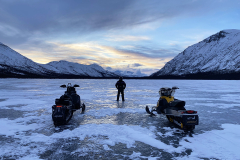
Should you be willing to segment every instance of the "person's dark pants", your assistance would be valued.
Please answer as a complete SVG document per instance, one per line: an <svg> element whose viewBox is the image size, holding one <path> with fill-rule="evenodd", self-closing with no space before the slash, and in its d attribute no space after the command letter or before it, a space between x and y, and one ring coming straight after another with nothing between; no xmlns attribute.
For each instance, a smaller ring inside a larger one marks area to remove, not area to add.
<svg viewBox="0 0 240 160"><path fill-rule="evenodd" d="M123 102L124 100L124 90L123 89L119 89L118 92L117 97L117 101L119 101L119 98L121 92L122 100Z"/></svg>

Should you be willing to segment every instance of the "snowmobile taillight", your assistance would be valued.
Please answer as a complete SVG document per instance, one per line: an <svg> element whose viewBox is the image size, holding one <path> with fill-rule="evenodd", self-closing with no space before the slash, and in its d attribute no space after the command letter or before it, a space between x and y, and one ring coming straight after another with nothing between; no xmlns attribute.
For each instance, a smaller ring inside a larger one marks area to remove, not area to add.
<svg viewBox="0 0 240 160"><path fill-rule="evenodd" d="M61 105L57 105L56 107L63 107Z"/></svg>
<svg viewBox="0 0 240 160"><path fill-rule="evenodd" d="M190 114L194 113L198 113L197 112L192 110L187 110L189 111L185 111Z"/></svg>

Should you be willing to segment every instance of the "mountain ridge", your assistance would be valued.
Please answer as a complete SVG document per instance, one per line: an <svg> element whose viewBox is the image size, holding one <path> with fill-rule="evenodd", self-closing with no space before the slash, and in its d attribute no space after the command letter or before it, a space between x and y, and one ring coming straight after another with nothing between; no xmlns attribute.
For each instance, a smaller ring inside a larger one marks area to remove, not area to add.
<svg viewBox="0 0 240 160"><path fill-rule="evenodd" d="M205 73L223 74L236 73L240 72L240 30L233 29L229 30L223 30L217 33L212 35L205 39L187 48L182 52L180 53L170 61L166 63L164 67L158 71L149 76L151 77L172 76L181 76L194 74Z"/></svg>

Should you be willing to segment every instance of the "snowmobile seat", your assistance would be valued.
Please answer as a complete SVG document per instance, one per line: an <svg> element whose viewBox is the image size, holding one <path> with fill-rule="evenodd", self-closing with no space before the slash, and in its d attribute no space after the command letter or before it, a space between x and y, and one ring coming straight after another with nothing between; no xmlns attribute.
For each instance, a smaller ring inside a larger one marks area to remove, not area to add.
<svg viewBox="0 0 240 160"><path fill-rule="evenodd" d="M172 101L170 104L170 108L169 106L170 109L179 110L186 110L184 106L185 106L185 101L177 100Z"/></svg>

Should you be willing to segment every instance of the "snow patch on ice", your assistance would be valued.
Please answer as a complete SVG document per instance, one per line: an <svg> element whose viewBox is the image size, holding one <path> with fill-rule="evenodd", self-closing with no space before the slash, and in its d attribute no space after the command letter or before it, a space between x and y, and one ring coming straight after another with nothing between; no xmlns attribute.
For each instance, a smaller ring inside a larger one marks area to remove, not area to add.
<svg viewBox="0 0 240 160"><path fill-rule="evenodd" d="M108 145L104 144L103 146L104 150L113 150L109 148Z"/></svg>
<svg viewBox="0 0 240 160"><path fill-rule="evenodd" d="M6 118L1 118L0 121L0 135L13 136L17 134L15 133L17 133L30 130L34 130L40 127L39 124L33 123L35 124L26 124L25 122L21 121L18 120L20 119L14 120L9 120Z"/></svg>
<svg viewBox="0 0 240 160"><path fill-rule="evenodd" d="M180 141L180 143L179 143L182 147L191 149L193 152L188 157L184 157L182 158L194 159L204 157L222 159L239 159L240 155L239 149L240 147L240 125L230 124L222 124L222 126L223 130L216 130L208 131L202 134L196 135L193 136L195 137L187 137Z"/></svg>
<svg viewBox="0 0 240 160"><path fill-rule="evenodd" d="M140 152L136 152L132 151L134 152L129 156L130 159L139 160L141 159L139 158L147 158L149 160L149 157L143 156L142 157ZM154 158L150 157L151 160L155 160L157 158Z"/></svg>
<svg viewBox="0 0 240 160"><path fill-rule="evenodd" d="M81 140L82 140L87 136L89 137L103 135L108 137L108 139L103 139L101 143L113 146L117 143L125 143L127 146L129 148L134 146L135 141L139 141L154 147L161 149L167 150L171 152L175 150L172 146L166 144L160 141L155 139L156 138L155 133L146 128L143 128L139 126L118 125L108 124L86 124L88 125L83 125L71 131L69 130L64 130L63 132L59 133L55 133L49 137L53 138L62 138L62 137L66 138L77 137Z"/></svg>

